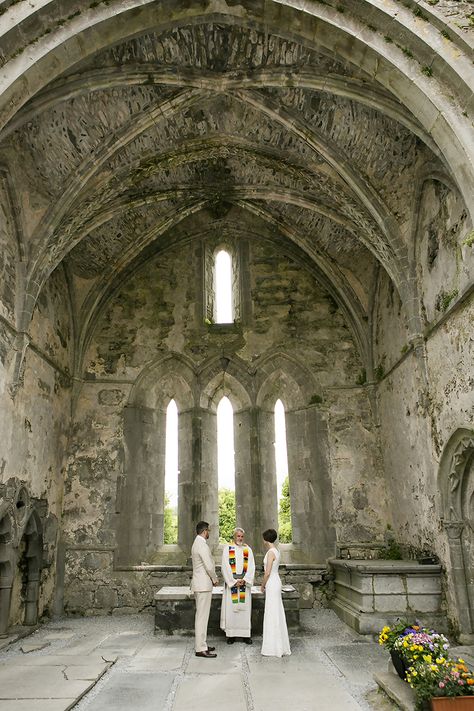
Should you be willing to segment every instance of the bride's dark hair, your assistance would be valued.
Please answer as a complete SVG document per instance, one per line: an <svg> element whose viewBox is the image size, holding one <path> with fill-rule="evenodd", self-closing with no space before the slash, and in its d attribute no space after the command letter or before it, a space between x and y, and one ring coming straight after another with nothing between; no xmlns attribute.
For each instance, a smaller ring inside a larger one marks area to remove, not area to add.
<svg viewBox="0 0 474 711"><path fill-rule="evenodd" d="M277 533L275 529L268 529L264 531L262 535L264 540L268 542L273 543L276 541L277 537Z"/></svg>

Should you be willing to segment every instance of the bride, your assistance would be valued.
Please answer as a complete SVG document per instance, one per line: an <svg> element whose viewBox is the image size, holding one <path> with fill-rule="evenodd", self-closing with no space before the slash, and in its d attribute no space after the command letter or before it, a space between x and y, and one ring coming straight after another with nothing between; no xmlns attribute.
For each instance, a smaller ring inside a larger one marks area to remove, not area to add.
<svg viewBox="0 0 474 711"><path fill-rule="evenodd" d="M265 594L265 600L263 630L263 640L261 654L265 656L275 656L279 657L291 654L285 615L281 594L282 585L278 572L280 560L280 552L276 547L277 532L273 529L268 529L263 533L264 545L267 550L264 560L264 577L261 589Z"/></svg>

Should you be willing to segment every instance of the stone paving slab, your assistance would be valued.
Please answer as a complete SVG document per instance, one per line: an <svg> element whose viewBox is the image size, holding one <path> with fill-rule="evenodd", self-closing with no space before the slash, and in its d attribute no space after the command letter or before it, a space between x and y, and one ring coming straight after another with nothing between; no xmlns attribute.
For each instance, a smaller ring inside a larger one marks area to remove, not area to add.
<svg viewBox="0 0 474 711"><path fill-rule="evenodd" d="M372 644L357 643L350 645L337 645L326 649L325 653L338 670L355 685L364 684L364 677L367 672L374 673L386 667L387 661L387 651Z"/></svg>
<svg viewBox="0 0 474 711"><path fill-rule="evenodd" d="M216 647L218 657L213 659L207 659L196 657L193 653L187 666L186 673L193 674L236 674L241 673L242 669L241 652L240 645L236 644L232 645L222 644Z"/></svg>
<svg viewBox="0 0 474 711"><path fill-rule="evenodd" d="M87 711L129 711L136 709L142 711L161 711L164 707L175 677L175 674L149 674L128 673L115 678L111 676L107 683L94 697L87 706Z"/></svg>
<svg viewBox="0 0 474 711"><path fill-rule="evenodd" d="M82 696L90 687L92 683L88 680L70 680L66 679L60 667L50 667L44 666L35 668L18 665L14 666L10 665L0 670L0 699L48 699L53 698L62 699Z"/></svg>
<svg viewBox="0 0 474 711"><path fill-rule="evenodd" d="M173 711L196 711L200 709L207 711L223 711L223 709L231 709L231 711L247 711L246 698L242 678L234 674L225 675L217 674L215 675L200 675L198 679L191 677L185 676L178 688L173 706ZM209 662L213 660L202 660Z"/></svg>
<svg viewBox="0 0 474 711"><path fill-rule="evenodd" d="M273 711L277 708L281 709L290 708L300 711L327 711L361 711L361 707L348 692L337 681L332 674L321 670L311 675L300 672L288 672L283 676L277 673L259 671L250 674L249 680L255 711Z"/></svg>
<svg viewBox="0 0 474 711"><path fill-rule="evenodd" d="M75 697L70 699L36 699L33 703L30 699L26 700L12 700L4 701L0 700L0 711L68 711L76 705L77 700Z"/></svg>
<svg viewBox="0 0 474 711"><path fill-rule="evenodd" d="M109 655L105 660L101 654L85 655L74 655L51 654L43 656L24 656L6 661L0 664L0 673L4 666L9 666L36 667L40 666L63 667L72 667L76 666L80 667L94 665L101 667L108 663L112 663L116 661L118 655Z"/></svg>

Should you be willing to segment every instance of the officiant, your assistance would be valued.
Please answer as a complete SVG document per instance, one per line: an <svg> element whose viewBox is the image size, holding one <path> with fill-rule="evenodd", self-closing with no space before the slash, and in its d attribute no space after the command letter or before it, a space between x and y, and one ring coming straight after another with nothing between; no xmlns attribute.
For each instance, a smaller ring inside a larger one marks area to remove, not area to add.
<svg viewBox="0 0 474 711"><path fill-rule="evenodd" d="M224 590L222 601L220 626L226 635L228 644L233 644L237 638L241 638L246 644L251 644L251 590L255 575L255 562L252 550L244 541L245 531L237 526L234 530L232 542L223 546L221 569L224 581Z"/></svg>

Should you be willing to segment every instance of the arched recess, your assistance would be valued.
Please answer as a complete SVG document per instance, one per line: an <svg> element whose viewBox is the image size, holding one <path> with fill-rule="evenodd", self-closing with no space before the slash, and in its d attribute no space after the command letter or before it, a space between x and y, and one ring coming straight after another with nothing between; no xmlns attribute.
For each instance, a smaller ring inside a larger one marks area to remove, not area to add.
<svg viewBox="0 0 474 711"><path fill-rule="evenodd" d="M25 596L24 625L36 625L38 621L38 611L40 580L42 565L43 539L43 534L41 521L36 511L33 510L27 522L23 536L24 544L24 592Z"/></svg>
<svg viewBox="0 0 474 711"><path fill-rule="evenodd" d="M192 539L192 521L194 494L193 471L193 432L195 376L192 367L185 358L175 354L171 354L147 366L137 378L123 413L124 440L124 471L119 480L118 502L116 564L138 564L145 560L150 561L159 551L163 552L165 489L166 410L171 399L175 400L179 415L178 445L180 468L178 484L178 545L183 548L187 547Z"/></svg>
<svg viewBox="0 0 474 711"><path fill-rule="evenodd" d="M450 573L454 588L456 613L460 642L467 643L474 643L474 429L459 429L452 435L445 448L440 463L438 483L442 501L442 518L444 527L447 533L451 563Z"/></svg>
<svg viewBox="0 0 474 711"><path fill-rule="evenodd" d="M0 638L7 636L13 579L14 563L14 558L12 532L12 520L9 514L5 514L0 521Z"/></svg>
<svg viewBox="0 0 474 711"><path fill-rule="evenodd" d="M230 357L223 356L206 363L199 375L200 387L200 407L202 427L201 478L201 495L203 510L203 518L211 523L211 545L215 546L218 542L218 483L217 460L217 409L222 397L226 396L230 400L233 411L236 512L237 525L243 527L247 533L248 539L255 542L258 529L258 508L254 505L258 498L258 474L256 469L255 444L253 439L255 412L252 400L252 379L242 362L234 356Z"/></svg>
<svg viewBox="0 0 474 711"><path fill-rule="evenodd" d="M328 448L328 435L325 417L318 404L321 400L319 386L310 372L294 359L282 353L267 354L257 369L259 385L257 393L257 404L259 417L260 464L262 484L262 509L266 517L264 525L277 528L278 516L277 488L274 455L274 408L276 399L280 399L285 407L288 463L291 499L292 537L291 558L321 563L334 554L335 532L331 520L333 507Z"/></svg>

